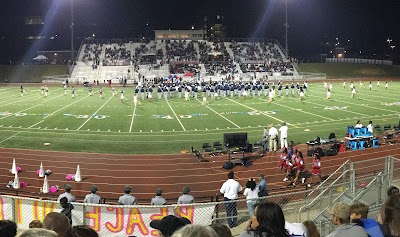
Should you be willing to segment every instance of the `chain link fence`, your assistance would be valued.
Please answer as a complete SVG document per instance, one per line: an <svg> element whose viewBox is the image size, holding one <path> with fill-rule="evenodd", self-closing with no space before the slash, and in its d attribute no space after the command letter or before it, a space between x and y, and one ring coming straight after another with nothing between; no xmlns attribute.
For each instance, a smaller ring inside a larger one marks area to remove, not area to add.
<svg viewBox="0 0 400 237"><path fill-rule="evenodd" d="M313 220L319 228L323 237L334 229L330 219L330 215L328 211L334 203L341 201L351 204L358 201L370 206L369 218L375 218L386 198L386 191L391 184L398 184L400 177L400 160L392 157L373 159L357 162L347 161L319 185L313 189L296 192L287 192L282 194L267 196L266 200L280 204L284 212L286 221L291 222L302 222L306 220ZM73 225L85 224L97 231L102 236L116 237L129 235L142 236L152 236L156 233L148 224L153 220L157 220L170 214L188 218L193 224L204 224L219 223L234 226L231 230L236 235L243 231L245 223L250 217L250 212L245 198L227 202L219 201L224 197L218 194L215 202L198 203L189 205L141 206L98 205L79 203L73 203L74 207L72 213ZM61 211L60 205L54 201L50 201L12 196L0 196L0 219L8 219L16 221L20 229L26 229L32 220L43 220L47 213ZM235 206L236 210L227 215L227 206Z"/></svg>

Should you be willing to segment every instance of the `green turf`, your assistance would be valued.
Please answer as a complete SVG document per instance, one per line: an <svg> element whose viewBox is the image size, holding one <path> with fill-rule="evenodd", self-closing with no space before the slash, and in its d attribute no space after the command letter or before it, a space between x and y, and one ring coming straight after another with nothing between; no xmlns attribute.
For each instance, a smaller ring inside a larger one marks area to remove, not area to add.
<svg viewBox="0 0 400 237"><path fill-rule="evenodd" d="M61 87L50 87L50 96L46 98L40 94L40 87L25 87L27 94L20 95L19 88L14 86L0 87L0 146L22 148L51 150L141 154L146 153L178 153L182 150L190 150L190 145L200 150L202 143L208 142L223 141L223 134L229 132L248 132L249 142L253 143L261 139L263 126L273 123L280 125L283 120L289 124L289 139L299 143L303 143L316 137L327 138L330 132L335 132L340 139L345 135L347 125L354 125L359 118L365 126L369 120L381 125L398 123L400 111L400 82L389 82L389 90L384 90L383 81L378 89L374 80L372 91L368 90L368 83L364 82L363 88L359 88L359 82L355 83L357 90L356 98L350 98L349 84L345 90L340 83L333 84L332 99L328 100L322 83L311 83L305 101L300 101L297 96L284 96L275 98L270 104L265 97L247 98L229 97L217 100L208 99L209 105L204 107L199 100L192 99L187 102L176 97L166 100L141 101L143 105L135 109L132 102L133 88L124 88L126 100L122 103L119 98L119 90L113 98L109 88L104 88L104 98L100 98L95 87L95 96L89 96L86 88L77 87L77 96L72 98L70 92L66 95ZM153 92L153 98L158 96ZM43 145L50 142L50 146Z"/></svg>
<svg viewBox="0 0 400 237"><path fill-rule="evenodd" d="M336 63L324 63L326 64L318 63L306 63L298 65L301 72L326 73L327 78L337 79L335 78L367 78L371 77L376 78L400 78L400 68L396 66L373 65L365 64Z"/></svg>

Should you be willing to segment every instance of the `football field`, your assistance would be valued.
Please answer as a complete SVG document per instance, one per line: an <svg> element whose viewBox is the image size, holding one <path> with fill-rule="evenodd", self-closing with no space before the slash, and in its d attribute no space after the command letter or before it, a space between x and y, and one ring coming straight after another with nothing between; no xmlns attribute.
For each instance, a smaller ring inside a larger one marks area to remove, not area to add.
<svg viewBox="0 0 400 237"><path fill-rule="evenodd" d="M214 100L208 98L208 105L202 105L202 97L200 92L198 99L191 97L189 102L176 95L172 98L157 100L157 93L153 91L153 101L142 100L139 92L139 100L142 104L135 107L132 99L134 92L134 87L116 87L116 95L112 96L110 87L103 87L104 97L100 98L97 87L93 88L94 95L90 96L87 89L81 85L75 85L77 95L72 99L70 87L65 95L62 86L50 86L48 98L41 94L40 85L25 87L26 94L21 96L19 85L0 86L0 147L8 147L51 150L141 154L148 153L179 153L183 150L190 150L190 145L200 150L203 143L223 142L223 133L247 132L250 144L262 139L263 127L274 123L278 128L283 121L289 125L288 139L298 143L303 143L316 137L326 138L333 131L339 139L345 135L347 126L355 124L358 119L365 125L371 120L382 127L386 124L394 125L399 122L400 106L400 82L390 81L386 90L382 81L378 88L374 79L372 90L369 90L366 80L361 88L358 81L354 83L357 90L355 98L351 98L349 81L344 89L341 82L333 83L331 99L326 99L326 90L321 83L310 83L304 100L300 101L297 95L292 96L290 90L287 97L285 90L270 103L265 96L247 97L227 97ZM126 98L121 103L120 96L122 89ZM48 146L43 145L50 142Z"/></svg>

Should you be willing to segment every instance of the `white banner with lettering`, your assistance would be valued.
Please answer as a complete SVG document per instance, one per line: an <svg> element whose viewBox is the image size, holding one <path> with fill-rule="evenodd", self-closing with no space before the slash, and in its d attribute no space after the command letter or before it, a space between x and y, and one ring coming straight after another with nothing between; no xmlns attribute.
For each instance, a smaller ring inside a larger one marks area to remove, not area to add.
<svg viewBox="0 0 400 237"><path fill-rule="evenodd" d="M207 225L211 224L212 218L214 211L215 205L211 203L205 204L197 204L186 206L177 205L165 206L134 206L130 207L106 205L87 205L80 203L73 203L74 209L72 212L72 219L73 225L80 225L85 224L97 231L100 236L115 237L134 235L138 237L151 236L156 236L156 230L150 227L151 220L159 220L168 215L174 215L187 218L194 224L200 224ZM7 196L0 197L0 220L15 220L19 229L27 229L30 222L34 220L38 220L43 221L45 216L51 212L61 212L61 207L57 202Z"/></svg>

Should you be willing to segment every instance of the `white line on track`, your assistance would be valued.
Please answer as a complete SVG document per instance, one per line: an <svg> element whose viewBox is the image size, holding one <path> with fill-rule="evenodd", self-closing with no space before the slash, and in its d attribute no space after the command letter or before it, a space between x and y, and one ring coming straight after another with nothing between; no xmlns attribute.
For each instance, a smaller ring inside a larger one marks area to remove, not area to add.
<svg viewBox="0 0 400 237"><path fill-rule="evenodd" d="M55 111L50 114L49 114L43 118L42 119L42 120L36 123L29 127L30 128L31 128L43 122L44 122L45 119L50 116L53 115L58 112L69 107L70 106L80 101L81 100L85 99L86 98L90 96L85 96L87 97L84 97L66 106L62 107L62 108Z"/></svg>
<svg viewBox="0 0 400 237"><path fill-rule="evenodd" d="M134 111L133 112L131 121L130 126L129 132L131 132L132 131L133 121L135 117L136 108L138 107L134 106Z"/></svg>
<svg viewBox="0 0 400 237"><path fill-rule="evenodd" d="M237 127L238 128L240 128L240 126L239 126L230 120L219 113L207 105L206 107L212 111L216 114L220 116L224 119L231 123L233 125ZM198 102L203 103L198 99L195 100L200 101Z"/></svg>
<svg viewBox="0 0 400 237"><path fill-rule="evenodd" d="M16 136L21 133L23 132L21 131L17 133L1 141L0 144Z"/></svg>
<svg viewBox="0 0 400 237"><path fill-rule="evenodd" d="M167 97L166 99L165 99L168 105L172 111L174 115L184 131L186 131L186 130L182 123L178 117L168 101Z"/></svg>
<svg viewBox="0 0 400 237"><path fill-rule="evenodd" d="M93 114L97 114L109 101L114 97L112 96L110 96L110 97L98 110L93 113ZM88 121L90 121L93 116L89 116L89 118L76 130L80 130ZM118 89L117 93L119 91Z"/></svg>

